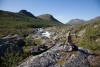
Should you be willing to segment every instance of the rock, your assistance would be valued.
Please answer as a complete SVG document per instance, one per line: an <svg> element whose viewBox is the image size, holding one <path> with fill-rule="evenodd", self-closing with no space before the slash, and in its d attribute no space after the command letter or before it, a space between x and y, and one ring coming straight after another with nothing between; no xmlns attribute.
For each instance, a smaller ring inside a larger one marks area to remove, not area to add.
<svg viewBox="0 0 100 67"><path fill-rule="evenodd" d="M5 53L8 51L13 52L11 51L22 52L22 49L17 45L16 45L7 39L0 39L0 57L3 56L5 56ZM1 58L0 60L0 64L2 62ZM11 48L11 49L10 50L10 48Z"/></svg>
<svg viewBox="0 0 100 67"><path fill-rule="evenodd" d="M63 67L89 67L88 63L86 62L89 55L89 53L81 49L80 48L77 52L77 54L71 55L71 56L68 61L66 61L64 65L61 66Z"/></svg>
<svg viewBox="0 0 100 67"><path fill-rule="evenodd" d="M90 55L88 58L88 62L89 62L91 66L100 67L100 60L99 59L100 57L95 55Z"/></svg>
<svg viewBox="0 0 100 67"><path fill-rule="evenodd" d="M4 44L5 43L9 43L9 40L5 39L0 39L0 45Z"/></svg>
<svg viewBox="0 0 100 67"><path fill-rule="evenodd" d="M16 35L8 36L4 37L0 39L0 56L5 56L5 54L7 51L7 50L11 52L14 51L18 52L22 52L22 51L21 47L25 45L25 41L24 43L22 36L21 38L18 34L14 34Z"/></svg>
<svg viewBox="0 0 100 67"><path fill-rule="evenodd" d="M52 48L45 52L37 56L35 56L37 57L31 60L29 60L22 64L17 67L32 67L30 66L35 67L51 67L49 66L53 67L57 62L56 63L56 59L60 58L60 54L59 56L56 52L58 51L56 50L54 50L52 46ZM57 44L56 47L58 46ZM54 48L55 48L55 47L54 46Z"/></svg>
<svg viewBox="0 0 100 67"><path fill-rule="evenodd" d="M68 49L66 47L66 50L69 50L69 48L73 47L71 45L70 46L72 47L69 47L68 45L64 45L62 42L61 44L57 44L45 52L42 53L42 54L35 56L31 56L33 57L29 59L23 63L18 66L19 67L90 67L90 63L92 63L92 59L90 58L94 58L95 61L95 58L94 56L93 56L91 51L83 48L78 48L78 49L76 48L78 47L74 46L75 48L74 53L73 50L73 48L71 49L72 51L68 52L69 51L66 52L62 50L64 50L64 46L67 46L68 46ZM96 60L95 62L95 66L97 66L99 64L99 60L98 63ZM76 51L75 52L76 49L78 50Z"/></svg>
<svg viewBox="0 0 100 67"><path fill-rule="evenodd" d="M9 43L13 43L19 46L20 47L24 46L25 44L24 39L23 41L23 37L21 37L17 34L14 35L10 36L3 37L1 40L3 44L4 43L6 42L4 41L8 41Z"/></svg>
<svg viewBox="0 0 100 67"><path fill-rule="evenodd" d="M23 39L19 38L20 39L17 39L15 44L19 46L20 47L25 46L25 43Z"/></svg>
<svg viewBox="0 0 100 67"><path fill-rule="evenodd" d="M81 37L84 33L85 33L86 29L84 29L80 31L77 36Z"/></svg>
<svg viewBox="0 0 100 67"><path fill-rule="evenodd" d="M73 47L71 46L65 46L64 49L66 51L72 51L73 49Z"/></svg>
<svg viewBox="0 0 100 67"><path fill-rule="evenodd" d="M10 44L4 44L0 45L0 56L5 56L5 54L7 50L8 49L12 48L13 51L21 52L22 51L20 47L12 43L8 43Z"/></svg>
<svg viewBox="0 0 100 67"><path fill-rule="evenodd" d="M77 51L78 49L78 47L76 45L68 43L69 44L65 44L64 47L64 51Z"/></svg>

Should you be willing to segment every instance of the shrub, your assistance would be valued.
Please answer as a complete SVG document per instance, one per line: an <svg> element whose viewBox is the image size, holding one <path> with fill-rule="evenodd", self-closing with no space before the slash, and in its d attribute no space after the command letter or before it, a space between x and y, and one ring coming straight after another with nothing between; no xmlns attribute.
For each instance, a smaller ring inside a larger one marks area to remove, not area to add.
<svg viewBox="0 0 100 67"><path fill-rule="evenodd" d="M22 58L19 52L17 52L13 51L11 47L10 48L10 53L8 49L7 49L4 57L1 57L1 58L3 62L1 63L1 67L16 67L18 63L18 62L22 60Z"/></svg>

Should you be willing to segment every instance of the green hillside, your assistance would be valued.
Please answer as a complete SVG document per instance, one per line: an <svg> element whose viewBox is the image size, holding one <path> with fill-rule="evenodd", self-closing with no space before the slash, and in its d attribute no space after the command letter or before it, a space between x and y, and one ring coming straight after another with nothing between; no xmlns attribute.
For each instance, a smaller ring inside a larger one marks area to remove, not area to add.
<svg viewBox="0 0 100 67"><path fill-rule="evenodd" d="M71 29L71 32L75 33L77 36L77 39L76 37L74 41L74 42L78 44L78 46L79 46L89 49L93 51L97 51L95 52L100 51L100 20L96 20L95 22L88 22L84 24L76 26ZM80 36L78 36L80 34L83 34ZM85 33L83 33L83 32L84 32Z"/></svg>
<svg viewBox="0 0 100 67"><path fill-rule="evenodd" d="M57 25L61 25L63 23L59 23L58 21L58 23L53 21L43 20L33 17L31 17L27 14L23 13L21 13L21 11L18 13L16 13L5 11L0 10L0 28L19 28L17 29L21 28L19 29L24 28L31 28L44 27L53 26Z"/></svg>
<svg viewBox="0 0 100 67"><path fill-rule="evenodd" d="M58 22L61 23L51 15L49 14L43 14L38 16L37 17L44 20L45 20Z"/></svg>
<svg viewBox="0 0 100 67"><path fill-rule="evenodd" d="M4 36L9 34L20 33L22 34L23 30L26 34L27 32L25 31L29 31L28 32L30 31L26 29L34 28L47 27L54 26L58 26L65 25L59 22L44 20L40 19L36 17L32 14L31 13L26 11L27 10L22 10L17 13L6 11L0 10L0 36Z"/></svg>

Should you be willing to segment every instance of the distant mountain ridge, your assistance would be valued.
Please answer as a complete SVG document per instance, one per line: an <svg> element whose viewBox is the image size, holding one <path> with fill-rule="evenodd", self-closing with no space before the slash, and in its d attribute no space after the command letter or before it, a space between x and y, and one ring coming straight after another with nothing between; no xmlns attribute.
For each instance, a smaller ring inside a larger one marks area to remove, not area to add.
<svg viewBox="0 0 100 67"><path fill-rule="evenodd" d="M100 20L100 16L99 16L97 17L96 17L87 21L80 19L73 19L67 22L66 24L71 25L76 25L83 24L89 22L87 23L95 22Z"/></svg>
<svg viewBox="0 0 100 67"><path fill-rule="evenodd" d="M100 16L99 16L97 17L96 17L92 19L88 20L88 22L92 22L99 21L100 20Z"/></svg>
<svg viewBox="0 0 100 67"><path fill-rule="evenodd" d="M8 14L9 13L15 15L21 15L19 16L23 15L21 16L27 16L32 18L36 18L49 21L60 22L58 20L54 18L51 14L43 14L36 17L37 16L35 16L31 13L26 10L20 10L20 11L16 13L8 11L0 10L0 13L7 13Z"/></svg>
<svg viewBox="0 0 100 67"><path fill-rule="evenodd" d="M73 19L69 21L65 24L74 25L83 24L85 21L81 19Z"/></svg>
<svg viewBox="0 0 100 67"><path fill-rule="evenodd" d="M55 26L62 25L64 24L58 21L51 15L50 15L45 18L43 18L47 20L44 20L35 16L31 13L26 10L20 10L20 11L15 13L15 12L6 11L2 10L0 10L0 25L1 23L0 28L11 28L9 27L14 28L37 28L44 27ZM47 17L48 19L46 19Z"/></svg>

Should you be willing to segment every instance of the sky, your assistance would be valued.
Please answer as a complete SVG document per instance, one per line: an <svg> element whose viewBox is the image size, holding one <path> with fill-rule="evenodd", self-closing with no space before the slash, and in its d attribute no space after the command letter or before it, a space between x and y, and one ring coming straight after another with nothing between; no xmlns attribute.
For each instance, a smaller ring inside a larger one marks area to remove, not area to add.
<svg viewBox="0 0 100 67"><path fill-rule="evenodd" d="M0 10L2 10L14 12L19 12L21 10L27 10L27 11L32 13L33 15L38 16L42 14L49 14L54 15L52 16L61 22L64 23L66 23L72 19L77 19L75 18L86 20L92 19L98 16L100 16L100 0L0 0Z"/></svg>

